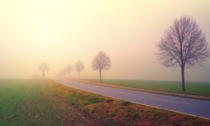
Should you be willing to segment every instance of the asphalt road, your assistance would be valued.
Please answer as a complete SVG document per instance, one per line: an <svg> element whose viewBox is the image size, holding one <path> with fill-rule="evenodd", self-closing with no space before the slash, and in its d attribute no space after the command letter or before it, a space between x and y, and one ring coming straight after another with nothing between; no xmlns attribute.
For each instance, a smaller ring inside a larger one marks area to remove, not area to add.
<svg viewBox="0 0 210 126"><path fill-rule="evenodd" d="M124 100L140 104L146 105L163 109L175 111L183 113L190 114L203 117L208 118L210 119L210 101L198 100L186 98L171 96L162 95L158 94L148 93L130 90L114 88L97 85L80 82L67 80L55 79L56 82L78 89L98 94L106 96Z"/></svg>

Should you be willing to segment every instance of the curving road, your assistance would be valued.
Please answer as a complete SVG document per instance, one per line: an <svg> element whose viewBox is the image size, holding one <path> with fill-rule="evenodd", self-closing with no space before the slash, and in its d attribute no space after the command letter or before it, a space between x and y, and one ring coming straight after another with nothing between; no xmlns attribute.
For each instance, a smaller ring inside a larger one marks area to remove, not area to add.
<svg viewBox="0 0 210 126"><path fill-rule="evenodd" d="M67 85L74 88L90 92L106 96L124 100L154 107L168 110L175 111L187 114L203 117L208 118L210 119L210 101L198 100L186 98L177 97L173 96L169 96L157 94L141 92L137 91L122 89L108 87L97 85L90 84L76 81L68 80L55 79L54 81L55 81L62 84Z"/></svg>

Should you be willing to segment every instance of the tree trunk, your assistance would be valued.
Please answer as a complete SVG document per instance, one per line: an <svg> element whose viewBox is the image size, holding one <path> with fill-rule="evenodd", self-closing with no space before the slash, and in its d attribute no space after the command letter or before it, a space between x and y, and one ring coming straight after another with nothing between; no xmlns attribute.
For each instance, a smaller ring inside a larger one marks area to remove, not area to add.
<svg viewBox="0 0 210 126"><path fill-rule="evenodd" d="M80 70L79 72L79 80L80 78Z"/></svg>
<svg viewBox="0 0 210 126"><path fill-rule="evenodd" d="M179 39L180 37L180 46L181 60L181 69L182 83L182 91L185 92L185 73L184 72L185 68L185 64L183 56L183 46L182 48L183 44L183 38L182 40L180 36Z"/></svg>
<svg viewBox="0 0 210 126"><path fill-rule="evenodd" d="M70 71L69 73L69 81L70 79Z"/></svg>
<svg viewBox="0 0 210 126"><path fill-rule="evenodd" d="M185 72L184 71L185 69L182 65L181 69L182 81L182 91L185 92Z"/></svg>
<svg viewBox="0 0 210 126"><path fill-rule="evenodd" d="M99 70L100 80L101 83L101 70Z"/></svg>

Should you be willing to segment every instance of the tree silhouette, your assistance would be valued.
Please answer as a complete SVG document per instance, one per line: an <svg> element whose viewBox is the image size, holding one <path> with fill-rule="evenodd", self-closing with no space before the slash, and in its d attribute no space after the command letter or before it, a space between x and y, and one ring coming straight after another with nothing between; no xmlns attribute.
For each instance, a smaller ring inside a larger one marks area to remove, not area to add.
<svg viewBox="0 0 210 126"><path fill-rule="evenodd" d="M44 80L45 76L45 72L49 71L50 69L48 64L47 63L43 63L38 66L38 71L39 69L42 73L42 77Z"/></svg>
<svg viewBox="0 0 210 126"><path fill-rule="evenodd" d="M72 65L69 64L69 65L63 70L69 74L69 78L70 80L70 75L73 69Z"/></svg>
<svg viewBox="0 0 210 126"><path fill-rule="evenodd" d="M100 83L101 81L101 74L102 70L106 70L110 68L111 64L111 62L110 57L105 54L105 53L101 51L99 52L98 53L93 60L92 65L93 70L98 70L99 71Z"/></svg>
<svg viewBox="0 0 210 126"><path fill-rule="evenodd" d="M80 79L80 72L84 69L84 65L82 61L81 63L80 59L79 61L77 61L76 65L75 63L75 68L78 73L78 79Z"/></svg>
<svg viewBox="0 0 210 126"><path fill-rule="evenodd" d="M209 57L209 52L207 43L204 34L197 24L195 20L194 20L190 17L183 16L179 19L176 19L174 23L165 33L158 44L159 51L158 55L160 63L165 66L168 67L180 67L181 69L182 85L182 91L185 92L185 68L190 68L197 64L202 65L205 60Z"/></svg>
<svg viewBox="0 0 210 126"><path fill-rule="evenodd" d="M57 73L57 77L59 77L60 78L65 76L66 72L67 71L62 70Z"/></svg>

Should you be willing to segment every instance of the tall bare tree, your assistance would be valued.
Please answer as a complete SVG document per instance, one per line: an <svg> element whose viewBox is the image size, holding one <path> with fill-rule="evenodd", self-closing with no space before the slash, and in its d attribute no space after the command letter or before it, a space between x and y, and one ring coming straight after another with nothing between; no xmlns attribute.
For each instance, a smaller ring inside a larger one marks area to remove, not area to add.
<svg viewBox="0 0 210 126"><path fill-rule="evenodd" d="M42 77L44 80L45 76L45 72L49 71L50 69L49 65L47 63L43 63L38 66L38 71L39 69L42 73Z"/></svg>
<svg viewBox="0 0 210 126"><path fill-rule="evenodd" d="M84 69L84 65L82 61L78 60L80 61L77 61L76 65L75 63L75 69L77 70L78 74L78 79L80 79L80 72Z"/></svg>
<svg viewBox="0 0 210 126"><path fill-rule="evenodd" d="M183 16L179 19L176 19L174 23L165 33L158 44L159 52L158 54L161 64L167 67L180 67L181 69L182 85L182 91L185 92L185 68L190 68L197 64L202 65L206 59L210 56L209 53L208 46L204 34L197 24L195 20L194 20L190 17Z"/></svg>
<svg viewBox="0 0 210 126"><path fill-rule="evenodd" d="M93 60L92 65L93 70L98 70L99 71L100 83L101 81L101 74L102 70L106 70L110 68L111 64L111 62L110 57L105 54L105 53L101 51L99 52L98 53Z"/></svg>
<svg viewBox="0 0 210 126"><path fill-rule="evenodd" d="M70 80L70 75L73 69L72 65L69 64L65 69L64 71L68 73L69 74L69 78Z"/></svg>

